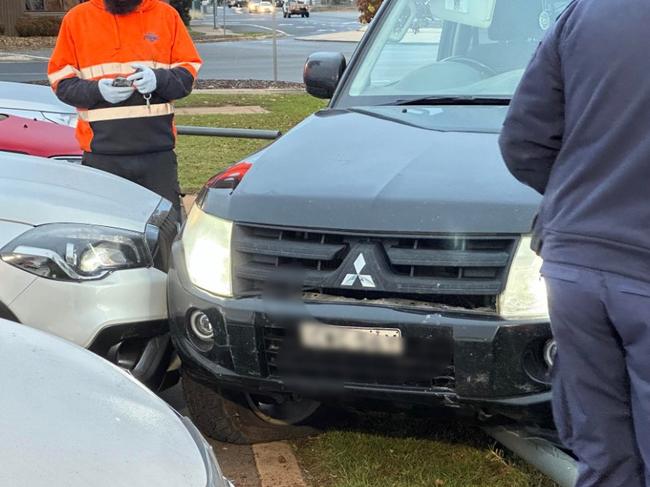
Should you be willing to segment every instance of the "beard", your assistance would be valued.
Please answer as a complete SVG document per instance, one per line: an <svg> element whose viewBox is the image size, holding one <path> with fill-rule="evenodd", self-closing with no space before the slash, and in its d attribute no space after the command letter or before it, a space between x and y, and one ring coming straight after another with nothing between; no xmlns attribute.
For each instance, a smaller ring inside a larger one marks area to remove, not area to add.
<svg viewBox="0 0 650 487"><path fill-rule="evenodd" d="M142 0L103 0L107 11L112 14L118 15L122 15L130 13L136 10L136 9L142 2Z"/></svg>

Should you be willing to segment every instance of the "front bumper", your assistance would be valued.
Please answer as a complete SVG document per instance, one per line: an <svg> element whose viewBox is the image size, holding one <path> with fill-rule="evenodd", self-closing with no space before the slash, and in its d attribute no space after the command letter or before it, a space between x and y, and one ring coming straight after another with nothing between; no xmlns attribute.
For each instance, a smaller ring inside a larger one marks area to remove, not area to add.
<svg viewBox="0 0 650 487"><path fill-rule="evenodd" d="M166 273L154 268L143 268L118 271L101 280L80 283L37 278L17 297L8 306L21 323L49 332L86 348L90 346L102 330L118 325L167 320L166 285ZM26 273L0 261L0 276L11 273Z"/></svg>
<svg viewBox="0 0 650 487"><path fill-rule="evenodd" d="M88 349L131 372L134 376L150 387L157 388L163 383L173 352L169 338L167 312L166 288L167 274L155 268L148 268L116 271L102 280L79 283L38 278L0 261L0 276L15 279L22 277L31 281L18 296L3 305L13 320L56 335Z"/></svg>
<svg viewBox="0 0 650 487"><path fill-rule="evenodd" d="M552 337L549 322L506 321L494 316L426 309L409 309L396 306L364 304L349 301L331 302L291 302L253 297L237 299L223 299L204 292L191 284L186 273L181 242L175 242L172 253L172 265L168 278L168 300L172 339L187 371L200 380L218 386L268 394L297 392L314 399L327 400L334 392L337 398L385 400L395 403L432 405L438 403L460 407L466 406L491 414L502 414L518 420L550 418L550 388L542 354L543 345ZM452 358L454 380L442 386L407 383L402 384L375 382L342 382L335 390L323 389L276 374L268 365L265 334L270 324L295 323L303 320L316 320L323 323L380 328L399 328L403 337L411 343L423 343L433 338L447 338ZM215 346L207 352L199 350L188 338L187 322L193 310L201 310L210 317L215 329Z"/></svg>

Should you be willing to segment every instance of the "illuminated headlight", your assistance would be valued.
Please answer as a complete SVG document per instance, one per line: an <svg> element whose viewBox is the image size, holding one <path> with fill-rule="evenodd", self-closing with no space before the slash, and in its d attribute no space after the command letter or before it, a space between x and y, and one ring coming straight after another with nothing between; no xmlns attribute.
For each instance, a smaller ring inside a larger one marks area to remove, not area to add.
<svg viewBox="0 0 650 487"><path fill-rule="evenodd" d="M500 296L498 302L498 313L506 319L548 319L548 308L546 287L540 272L542 261L530 248L531 238L527 236L521 239L514 257L509 273L505 290Z"/></svg>
<svg viewBox="0 0 650 487"><path fill-rule="evenodd" d="M207 214L195 205L188 216L182 236L182 241L187 271L190 281L196 286L210 293L225 297L232 297L231 248L232 222Z"/></svg>
<svg viewBox="0 0 650 487"><path fill-rule="evenodd" d="M83 281L100 279L117 270L152 266L151 256L142 234L119 229L89 225L63 224L51 224L37 227L18 237L0 250L0 259L9 264L31 273L45 278L68 281Z"/></svg>

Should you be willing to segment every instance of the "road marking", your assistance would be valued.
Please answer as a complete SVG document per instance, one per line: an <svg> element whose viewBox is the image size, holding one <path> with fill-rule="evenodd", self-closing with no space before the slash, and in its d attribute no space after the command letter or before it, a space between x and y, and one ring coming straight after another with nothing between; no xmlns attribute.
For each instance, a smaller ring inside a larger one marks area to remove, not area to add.
<svg viewBox="0 0 650 487"><path fill-rule="evenodd" d="M252 445L258 472L261 483L261 487L306 487L306 484L292 448L287 442L273 442L271 443Z"/></svg>
<svg viewBox="0 0 650 487"><path fill-rule="evenodd" d="M273 29L271 28L255 24L239 23L236 24L240 26L245 26L254 27L273 32ZM282 35L288 36L289 34L279 29L276 29L276 32Z"/></svg>

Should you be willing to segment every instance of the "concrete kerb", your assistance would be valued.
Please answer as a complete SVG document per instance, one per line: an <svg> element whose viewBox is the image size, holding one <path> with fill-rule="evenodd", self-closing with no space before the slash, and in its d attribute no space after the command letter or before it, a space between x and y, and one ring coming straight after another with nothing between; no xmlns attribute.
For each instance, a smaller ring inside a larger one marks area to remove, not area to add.
<svg viewBox="0 0 650 487"><path fill-rule="evenodd" d="M197 43L224 42L237 41L262 40L272 38L273 35L271 31L267 34L257 35L242 35L226 29L224 33L224 28L218 27L215 30L212 26L199 24L191 26L192 31L198 33L203 34L204 37L193 36L193 41ZM277 30L276 29L276 36L279 38L287 36L283 31Z"/></svg>
<svg viewBox="0 0 650 487"><path fill-rule="evenodd" d="M311 36L296 37L295 39L300 41L323 42L337 42L356 43L360 42L367 29L367 26L363 26L357 30L333 33L310 35Z"/></svg>

